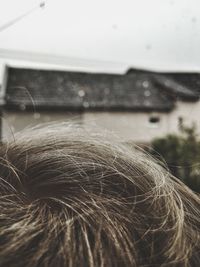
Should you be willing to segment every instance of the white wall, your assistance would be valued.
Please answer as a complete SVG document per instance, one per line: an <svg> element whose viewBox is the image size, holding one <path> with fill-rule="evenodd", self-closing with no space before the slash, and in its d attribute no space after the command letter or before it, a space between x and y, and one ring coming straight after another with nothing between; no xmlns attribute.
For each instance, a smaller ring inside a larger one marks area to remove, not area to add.
<svg viewBox="0 0 200 267"><path fill-rule="evenodd" d="M184 102L178 101L176 104L174 109L170 112L161 113L155 112L156 113L134 112L107 112L89 113L85 113L83 117L85 122L92 121L90 122L95 122L102 127L113 131L127 140L132 140L138 142L150 142L153 138L165 136L167 134L179 133L179 118L181 117L185 126L190 126L194 123L196 124L198 133L200 134L200 101L196 102ZM148 121L152 117L157 117L160 119L159 123L152 124Z"/></svg>
<svg viewBox="0 0 200 267"><path fill-rule="evenodd" d="M150 142L152 138L157 136L161 136L165 134L167 129L167 122L165 114L158 113L130 112L96 112L94 113L85 113L83 119L84 117L84 122L96 122L96 124L102 127L115 132L115 133L128 141L131 140L138 142ZM157 125L153 125L149 123L149 119L151 115L155 115L160 117L160 121Z"/></svg>
<svg viewBox="0 0 200 267"><path fill-rule="evenodd" d="M22 130L27 127L36 125L41 123L41 124L45 123L54 122L72 121L71 120L79 122L83 121L82 120L82 115L77 113L61 112L55 112L57 113L49 112L34 113L30 112L13 112L7 111L3 113L2 126L2 136L3 138L8 139L12 138L13 133Z"/></svg>
<svg viewBox="0 0 200 267"><path fill-rule="evenodd" d="M168 131L171 132L176 132L178 131L177 126L177 121L179 117L182 117L183 119L184 124L188 126L191 126L193 122L196 124L198 132L200 133L200 101L195 102L191 103L187 102L180 102L180 101L176 103L176 107L173 111L173 112L169 114L168 119Z"/></svg>
<svg viewBox="0 0 200 267"><path fill-rule="evenodd" d="M156 113L134 112L86 112L81 114L69 113L65 112L53 113L46 112L36 113L35 114L26 112L22 113L22 112L17 113L11 112L4 112L3 119L3 137L8 138L12 137L12 132L18 131L28 126L32 126L41 123L55 121L65 121L74 120L83 123L95 124L104 129L112 131L123 138L123 139L128 141L132 140L136 142L141 142L148 143L154 138L163 136L170 133L178 133L179 116L183 118L184 124L188 125L192 125L192 121L196 123L199 133L200 131L200 101L195 103L177 102L173 111L168 113ZM153 124L148 121L152 116L161 119L158 123Z"/></svg>

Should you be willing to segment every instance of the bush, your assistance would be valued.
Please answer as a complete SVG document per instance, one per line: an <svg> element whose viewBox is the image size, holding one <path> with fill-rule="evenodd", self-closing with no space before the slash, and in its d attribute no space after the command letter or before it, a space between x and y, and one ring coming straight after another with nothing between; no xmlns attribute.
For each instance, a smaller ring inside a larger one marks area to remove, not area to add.
<svg viewBox="0 0 200 267"><path fill-rule="evenodd" d="M189 128L190 127L180 126L180 135L170 134L163 138L159 138L152 141L152 154L160 159L166 163L169 169L173 175L180 179L188 186L193 190L200 193L200 142L198 139L195 125Z"/></svg>

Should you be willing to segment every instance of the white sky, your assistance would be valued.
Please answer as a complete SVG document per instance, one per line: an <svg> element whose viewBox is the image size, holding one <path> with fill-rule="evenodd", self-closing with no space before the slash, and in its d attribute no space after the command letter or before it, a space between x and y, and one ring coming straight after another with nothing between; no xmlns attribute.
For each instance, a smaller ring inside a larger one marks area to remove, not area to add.
<svg viewBox="0 0 200 267"><path fill-rule="evenodd" d="M14 25L0 33L0 49L10 49L43 53L74 58L97 60L114 62L127 65L129 67L139 67L164 70L190 70L188 71L200 70L200 0L47 0L45 9L38 9L28 16ZM0 0L0 26L39 4L40 0Z"/></svg>

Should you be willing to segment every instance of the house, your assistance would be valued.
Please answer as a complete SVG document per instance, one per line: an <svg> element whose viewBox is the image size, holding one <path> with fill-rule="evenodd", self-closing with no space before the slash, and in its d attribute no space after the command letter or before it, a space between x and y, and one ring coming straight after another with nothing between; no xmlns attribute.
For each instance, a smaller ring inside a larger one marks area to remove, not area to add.
<svg viewBox="0 0 200 267"><path fill-rule="evenodd" d="M10 138L13 132L20 130L30 125L34 125L38 123L54 121L65 121L70 119L74 119L80 123L95 123L101 127L115 132L125 140L148 143L154 138L163 136L169 133L177 133L179 128L179 123L181 119L187 124L196 123L200 132L200 126L198 120L200 116L200 103L199 99L200 91L200 74L183 74L157 73L133 69L124 74L114 74L50 70L45 70L11 67L5 67L1 78L0 101L2 117L1 130L3 138Z"/></svg>

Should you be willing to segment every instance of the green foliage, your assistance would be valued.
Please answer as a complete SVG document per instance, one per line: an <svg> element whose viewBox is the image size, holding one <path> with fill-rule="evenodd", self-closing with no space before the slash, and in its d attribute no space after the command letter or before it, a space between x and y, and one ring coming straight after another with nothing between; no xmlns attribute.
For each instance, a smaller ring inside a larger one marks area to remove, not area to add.
<svg viewBox="0 0 200 267"><path fill-rule="evenodd" d="M169 169L172 173L174 175L180 179L188 186L193 190L200 193L200 141L197 136L195 124L191 128L181 125L180 130L180 135L167 135L166 137L153 140L152 145L152 154L157 157L160 155L161 159L166 163Z"/></svg>

